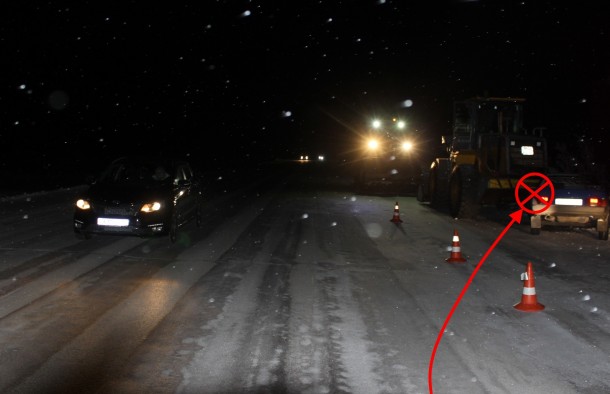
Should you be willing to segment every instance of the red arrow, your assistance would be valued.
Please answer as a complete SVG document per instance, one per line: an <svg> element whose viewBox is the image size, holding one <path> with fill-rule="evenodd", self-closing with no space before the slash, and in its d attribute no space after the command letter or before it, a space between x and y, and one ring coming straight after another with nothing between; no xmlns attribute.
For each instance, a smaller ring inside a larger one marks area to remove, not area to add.
<svg viewBox="0 0 610 394"><path fill-rule="evenodd" d="M449 322L457 307L461 301L467 290L482 265L489 255L506 233L513 224L514 223L521 223L523 210L519 210L510 214L512 220L504 229L496 239L481 259L475 268L452 307L438 335L431 355L428 373L429 394L433 394L432 375L435 356L442 337Z"/></svg>

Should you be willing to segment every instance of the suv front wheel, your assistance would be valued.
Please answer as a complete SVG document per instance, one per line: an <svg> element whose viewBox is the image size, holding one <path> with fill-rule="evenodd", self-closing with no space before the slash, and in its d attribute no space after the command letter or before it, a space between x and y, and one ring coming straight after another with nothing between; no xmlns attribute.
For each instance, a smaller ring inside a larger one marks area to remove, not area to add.
<svg viewBox="0 0 610 394"><path fill-rule="evenodd" d="M177 235L178 225L177 218L175 214L172 214L172 215L169 228L169 239L171 243L175 243L177 239Z"/></svg>

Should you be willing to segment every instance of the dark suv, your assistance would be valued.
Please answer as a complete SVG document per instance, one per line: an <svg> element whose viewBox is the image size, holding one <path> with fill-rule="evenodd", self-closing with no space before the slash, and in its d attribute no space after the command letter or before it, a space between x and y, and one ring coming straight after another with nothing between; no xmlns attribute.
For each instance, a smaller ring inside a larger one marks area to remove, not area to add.
<svg viewBox="0 0 610 394"><path fill-rule="evenodd" d="M169 235L170 242L175 243L178 229L194 219L200 227L203 196L201 182L195 174L189 163L183 160L147 158L143 157L123 157L112 162L107 168L76 201L73 224L76 235L80 238L90 238L92 234L103 234L144 236Z"/></svg>

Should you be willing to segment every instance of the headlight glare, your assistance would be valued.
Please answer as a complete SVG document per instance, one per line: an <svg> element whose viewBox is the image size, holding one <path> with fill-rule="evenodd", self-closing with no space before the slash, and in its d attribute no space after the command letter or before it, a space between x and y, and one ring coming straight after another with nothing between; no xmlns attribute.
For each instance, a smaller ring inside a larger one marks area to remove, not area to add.
<svg viewBox="0 0 610 394"><path fill-rule="evenodd" d="M403 141L401 145L401 149L406 152L411 151L413 147L413 144L409 141Z"/></svg>
<svg viewBox="0 0 610 394"><path fill-rule="evenodd" d="M154 203L150 203L144 204L140 210L142 212L148 212L146 213L158 211L161 209L161 204L158 202L152 202Z"/></svg>
<svg viewBox="0 0 610 394"><path fill-rule="evenodd" d="M371 150L375 150L379 148L379 143L377 140L373 139L372 139L367 142L367 147Z"/></svg>

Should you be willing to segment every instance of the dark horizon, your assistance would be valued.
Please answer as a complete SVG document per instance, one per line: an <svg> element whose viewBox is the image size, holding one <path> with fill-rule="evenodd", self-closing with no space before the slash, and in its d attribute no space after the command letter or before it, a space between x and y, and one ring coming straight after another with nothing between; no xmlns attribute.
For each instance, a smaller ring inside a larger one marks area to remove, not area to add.
<svg viewBox="0 0 610 394"><path fill-rule="evenodd" d="M321 153L337 158L350 152L354 137L372 116L381 113L403 114L426 149L436 149L442 135L450 134L452 102L474 96L526 97L525 126L529 129L544 126L551 141L566 141L572 146L583 140L581 151L589 150L600 166L609 160L601 148L608 145L606 110L610 107L610 65L606 5L556 4L552 1L528 2L452 1L441 7L385 1L362 1L347 5L328 3L298 6L275 3L235 3L223 2L166 7L130 2L117 5L81 3L67 7L51 3L33 6L22 4L3 5L0 39L5 53L0 136L3 148L0 173L9 180L18 163L32 182L58 183L65 174L77 179L107 160L136 151L149 151L169 155L188 156L201 165L250 164L276 158L291 158L303 151Z"/></svg>

